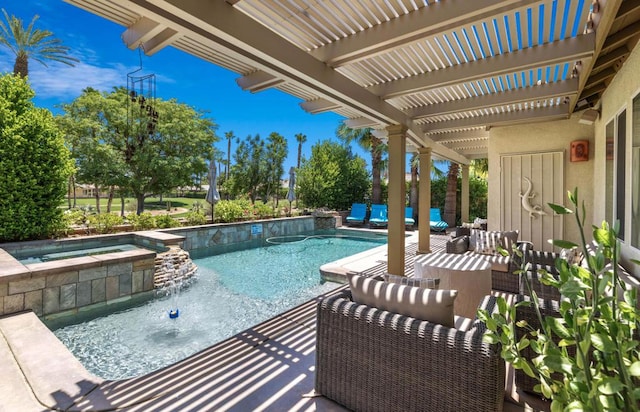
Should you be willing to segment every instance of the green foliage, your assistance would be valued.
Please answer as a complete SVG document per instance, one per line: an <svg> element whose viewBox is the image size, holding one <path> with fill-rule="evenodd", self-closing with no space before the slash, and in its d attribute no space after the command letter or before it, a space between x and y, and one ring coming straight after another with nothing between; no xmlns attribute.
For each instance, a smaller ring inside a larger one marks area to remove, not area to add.
<svg viewBox="0 0 640 412"><path fill-rule="evenodd" d="M123 224L123 219L121 216L110 213L105 213L101 214L96 214L88 216L88 222L90 227L95 228L98 233L102 234L113 233L116 226Z"/></svg>
<svg viewBox="0 0 640 412"><path fill-rule="evenodd" d="M118 88L109 93L87 89L72 103L63 105L64 114L58 121L65 132L68 145L72 148L80 168L79 181L101 185L114 185L120 187L124 192L133 194L137 201L137 212L142 213L145 197L155 193L168 193L175 187L193 185L193 177L206 173L206 159L211 157L212 145L217 139L215 132L216 125L200 111L174 100L155 99L150 106L139 107L139 102L131 102L124 88ZM158 112L158 123L154 131L149 133L147 127L150 120L146 114L149 107Z"/></svg>
<svg viewBox="0 0 640 412"><path fill-rule="evenodd" d="M595 254L588 254L584 232L584 204L579 212L577 189L568 196L574 207L574 211L558 205L550 205L555 212L561 214L575 214L581 237L581 246L588 265L584 267L558 259L555 264L559 272L557 279L544 270L540 271L543 283L557 288L563 297L558 318L541 316L537 297L529 286L532 299L518 304L534 306L542 329L535 330L525 322L514 323L516 307L508 307L503 298L499 298L499 313L491 315L485 311L479 311L479 317L488 324L487 342L502 342L502 357L540 382L537 388L546 397L552 399L551 411L638 411L640 403L640 349L638 337L640 322L636 289L627 290L618 275L619 249L617 230L604 221L600 227L593 227L593 237L598 246ZM529 346L539 355L532 360L521 356L521 350ZM518 341L515 327L526 329L527 334ZM553 240L554 245L563 247L575 245L570 242ZM527 270L525 262L521 270Z"/></svg>
<svg viewBox="0 0 640 412"><path fill-rule="evenodd" d="M307 207L313 208L324 207L339 210L347 210L352 203L363 201L370 185L369 177L364 160L352 154L349 149L329 140L318 143L312 147L312 153L310 159L304 161L298 173L298 195Z"/></svg>
<svg viewBox="0 0 640 412"><path fill-rule="evenodd" d="M256 202L254 205L253 212L254 216L260 219L271 218L275 217L275 213L274 209L271 205L260 202Z"/></svg>
<svg viewBox="0 0 640 412"><path fill-rule="evenodd" d="M487 218L488 187L488 183L484 178L476 177L469 177L469 218L472 222L476 217ZM444 208L447 186L447 176L432 180L431 185L431 203L432 207ZM461 224L461 178L458 178L457 195L456 222Z"/></svg>
<svg viewBox="0 0 640 412"><path fill-rule="evenodd" d="M204 225L206 222L206 218L204 214L205 213L192 211L188 213L187 214L186 218L188 226L195 226Z"/></svg>
<svg viewBox="0 0 640 412"><path fill-rule="evenodd" d="M217 221L226 223L233 222L240 220L243 216L244 211L241 205L236 202L238 201L222 200L215 205L215 217Z"/></svg>
<svg viewBox="0 0 640 412"><path fill-rule="evenodd" d="M63 215L64 215L64 219L66 224L79 226L80 225L84 225L88 224L88 213L87 215L88 209L86 208L79 208L77 209L70 209L65 211Z"/></svg>
<svg viewBox="0 0 640 412"><path fill-rule="evenodd" d="M161 214L163 215L156 216L155 219L156 224L158 228L169 228L176 227L180 225L179 222L168 214Z"/></svg>
<svg viewBox="0 0 640 412"><path fill-rule="evenodd" d="M132 214L127 215L127 218L132 225L134 230L147 230L152 229L156 227L156 222L154 216L149 212L144 212L138 215Z"/></svg>
<svg viewBox="0 0 640 412"><path fill-rule="evenodd" d="M66 193L67 181L73 170L68 150L64 145L63 137L56 125L52 115L48 110L36 108L31 100L35 95L25 80L19 76L5 75L0 77L0 242L47 238L54 234L64 226L62 212L58 207L63 201Z"/></svg>

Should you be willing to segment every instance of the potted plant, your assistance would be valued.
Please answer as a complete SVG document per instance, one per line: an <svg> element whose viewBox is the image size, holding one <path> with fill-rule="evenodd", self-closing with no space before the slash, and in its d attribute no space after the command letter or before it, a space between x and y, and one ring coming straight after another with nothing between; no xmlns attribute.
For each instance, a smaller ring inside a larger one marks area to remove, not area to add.
<svg viewBox="0 0 640 412"><path fill-rule="evenodd" d="M565 248L581 246L586 262L580 265L557 258L555 265L559 273L556 277L543 270L539 271L543 283L557 288L562 297L558 307L559 316L542 316L541 303L529 285L530 298L509 307L503 297L498 300L498 312L491 314L486 311L478 311L479 318L485 321L488 329L484 339L492 343L501 343L503 359L540 382L534 389L551 401L551 411L640 411L640 355L639 326L640 314L637 308L637 290L627 288L619 276L619 246L617 238L618 228L605 222L599 227L593 226L595 252L588 249L584 233L585 207L578 208L578 190L567 194L574 210L553 204L548 205L557 213L565 215L574 214L581 238L581 245L561 240L552 240L553 245ZM527 306L536 311L538 327L534 327L525 321L516 319L516 310L519 305ZM531 357L522 356L526 348L535 354ZM523 261L520 274L527 270L527 264Z"/></svg>

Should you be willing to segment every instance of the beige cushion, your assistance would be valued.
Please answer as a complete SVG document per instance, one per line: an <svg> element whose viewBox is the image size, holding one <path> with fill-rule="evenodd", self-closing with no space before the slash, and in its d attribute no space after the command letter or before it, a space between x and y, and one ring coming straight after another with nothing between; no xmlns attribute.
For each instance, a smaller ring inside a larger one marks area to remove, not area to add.
<svg viewBox="0 0 640 412"><path fill-rule="evenodd" d="M511 258L507 256L497 255L480 254L470 251L463 253L466 255L479 257L491 264L491 270L505 272L510 272L510 264Z"/></svg>
<svg viewBox="0 0 640 412"><path fill-rule="evenodd" d="M518 235L518 231L476 231L476 240L475 251L476 253L492 255L499 254L499 248L506 249L509 254L511 254L513 246L517 241Z"/></svg>
<svg viewBox="0 0 640 412"><path fill-rule="evenodd" d="M457 290L435 290L390 283L359 275L350 273L348 277L353 300L357 303L422 320L428 321L450 327L454 327L454 302L457 295Z"/></svg>
<svg viewBox="0 0 640 412"><path fill-rule="evenodd" d="M432 289L438 289L440 281L440 278L410 278L405 276L401 276L389 274L385 274L383 277L385 282L410 286L417 287Z"/></svg>

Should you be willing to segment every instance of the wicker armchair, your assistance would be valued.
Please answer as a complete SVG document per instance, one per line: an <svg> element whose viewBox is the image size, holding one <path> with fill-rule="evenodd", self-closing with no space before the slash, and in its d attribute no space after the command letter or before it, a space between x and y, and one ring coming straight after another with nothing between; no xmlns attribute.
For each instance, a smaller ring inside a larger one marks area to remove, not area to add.
<svg viewBox="0 0 640 412"><path fill-rule="evenodd" d="M354 411L459 411L464 410L503 411L505 364L500 355L500 347L482 342L485 324L477 319L467 332L454 329L354 303L350 298L349 292L323 299L318 303L316 370L315 390ZM495 298L487 296L480 306L492 312L495 306Z"/></svg>
<svg viewBox="0 0 640 412"><path fill-rule="evenodd" d="M545 285L540 281L541 276L538 272L539 269L545 269L552 275L557 276L558 272L555 266L555 261L560 255L552 252L532 251L527 251L526 260L529 265L527 272L520 274L519 294L530 296L529 286L530 287L540 299L559 301L561 297L557 288ZM529 287L526 285L528 279Z"/></svg>

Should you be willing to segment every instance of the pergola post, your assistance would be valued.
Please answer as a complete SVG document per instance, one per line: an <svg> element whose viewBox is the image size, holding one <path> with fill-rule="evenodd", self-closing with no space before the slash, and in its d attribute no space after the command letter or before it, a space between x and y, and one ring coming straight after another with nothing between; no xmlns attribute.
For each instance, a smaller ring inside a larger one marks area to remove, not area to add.
<svg viewBox="0 0 640 412"><path fill-rule="evenodd" d="M405 235L405 221L406 189L405 179L406 159L406 127L399 125L387 126L388 138L389 166L388 202L388 273L396 275L404 275Z"/></svg>
<svg viewBox="0 0 640 412"><path fill-rule="evenodd" d="M469 207L470 203L469 194L469 165L461 164L462 170L461 193L461 222L469 222Z"/></svg>
<svg viewBox="0 0 640 412"><path fill-rule="evenodd" d="M418 228L418 248L417 253L420 254L430 253L430 218L431 196L431 158L432 150L430 147L418 148L419 158L419 205Z"/></svg>

